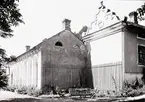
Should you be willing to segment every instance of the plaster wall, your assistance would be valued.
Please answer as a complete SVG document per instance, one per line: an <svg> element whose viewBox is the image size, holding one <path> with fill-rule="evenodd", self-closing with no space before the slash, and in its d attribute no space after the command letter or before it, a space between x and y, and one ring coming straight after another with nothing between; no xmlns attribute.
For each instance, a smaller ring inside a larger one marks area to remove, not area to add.
<svg viewBox="0 0 145 102"><path fill-rule="evenodd" d="M66 31L61 32L55 36L52 37L44 42L42 46L42 69L43 67L42 74L42 82L43 86L48 85L53 86L57 86L61 88L66 88L74 86L82 86L81 78L83 75L83 79L87 81L87 80L91 81L91 79L87 79L90 73L87 73L85 76L83 72L86 68L86 51L85 47L81 41L77 38L69 31L65 30ZM61 42L62 44L62 46L55 46L56 42ZM88 85L92 85L90 82Z"/></svg>
<svg viewBox="0 0 145 102"><path fill-rule="evenodd" d="M122 88L123 78L125 77L123 75L124 71L122 65L123 55L122 50L123 52L123 47L122 32L121 32L110 35L103 38L90 42L91 48L91 55L92 67L93 81L94 87L98 89L98 90L118 90ZM114 84L114 80L116 81L117 89L116 88L116 86Z"/></svg>
<svg viewBox="0 0 145 102"><path fill-rule="evenodd" d="M125 64L124 62L125 69L125 73L142 73L142 66L138 65L138 45L143 45L144 47L145 43L145 40L141 39L137 37L137 34L129 32L130 31L125 31L124 34L124 56Z"/></svg>
<svg viewBox="0 0 145 102"><path fill-rule="evenodd" d="M90 42L91 48L91 56L92 66L98 65L101 64L116 62L118 62L122 61L122 50L123 52L122 47L122 32L121 32L114 34L100 39Z"/></svg>
<svg viewBox="0 0 145 102"><path fill-rule="evenodd" d="M131 83L136 80L136 78L140 80L142 79L142 74L140 73L125 73L125 78L124 76L125 80L126 81L130 83Z"/></svg>

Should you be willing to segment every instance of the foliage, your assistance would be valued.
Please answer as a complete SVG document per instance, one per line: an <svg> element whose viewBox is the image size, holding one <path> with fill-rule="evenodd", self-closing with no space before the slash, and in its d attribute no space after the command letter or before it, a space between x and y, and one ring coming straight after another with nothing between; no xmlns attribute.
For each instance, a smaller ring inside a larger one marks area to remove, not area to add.
<svg viewBox="0 0 145 102"><path fill-rule="evenodd" d="M96 89L95 93L92 98L103 97L131 97L138 96L144 94L145 94L145 86L143 82L138 78L137 78L133 80L128 80L124 81L124 86L123 90L118 91L114 90L116 91L107 90L109 91L100 91Z"/></svg>
<svg viewBox="0 0 145 102"><path fill-rule="evenodd" d="M0 88L7 86L7 81L8 79L6 75L6 71L4 69L0 69Z"/></svg>
<svg viewBox="0 0 145 102"><path fill-rule="evenodd" d="M60 88L56 86L57 87L49 85L45 85L42 87L43 93L44 94L59 94L60 96L65 93L68 93L68 89L67 89L63 90L65 89L60 89Z"/></svg>
<svg viewBox="0 0 145 102"><path fill-rule="evenodd" d="M50 85L44 85L42 88L44 94L50 94L51 92L52 90L54 94L55 92L56 94L54 87L53 87Z"/></svg>
<svg viewBox="0 0 145 102"><path fill-rule="evenodd" d="M116 93L117 91L117 84L115 79L114 76L111 76L115 87Z"/></svg>
<svg viewBox="0 0 145 102"><path fill-rule="evenodd" d="M19 93L20 94L26 94L32 96L38 96L42 94L42 90L38 89L34 87L28 86L30 87L24 86L8 86L2 89L4 89L5 90Z"/></svg>
<svg viewBox="0 0 145 102"><path fill-rule="evenodd" d="M18 4L19 0L1 0L0 3L0 28L1 32L0 36L4 38L11 36L12 36L12 33L13 31L11 27L14 26L16 26L20 24L18 23L23 23L23 21L21 17L22 17L21 13L19 11L17 2Z"/></svg>
<svg viewBox="0 0 145 102"><path fill-rule="evenodd" d="M61 97L65 96L63 95L66 94L66 90L59 89L58 87L48 86L50 85L46 85L41 89L43 90L38 89L34 87L28 86L30 87L24 86L18 86L12 85L14 86L9 86L2 88L5 90L13 92L16 92L20 94L26 94L32 96L36 96L36 97L43 94L47 95L52 94L57 94L61 96Z"/></svg>
<svg viewBox="0 0 145 102"><path fill-rule="evenodd" d="M13 86L9 86L3 87L3 90L12 91L10 92L15 92L16 88L16 86L12 85Z"/></svg>
<svg viewBox="0 0 145 102"><path fill-rule="evenodd" d="M37 96L35 97L42 95L43 94L47 95L51 94L55 94L59 95L63 97L64 95L65 93L66 95L66 90L60 89L58 87L48 86L50 85L46 85L41 89L43 90L39 89L35 88L36 87L28 86L21 86L13 85L11 86L3 87L3 90L11 91L12 92L16 92L20 94L26 94L32 96Z"/></svg>
<svg viewBox="0 0 145 102"><path fill-rule="evenodd" d="M143 67L142 74L142 76L143 74L142 79L145 84L145 68ZM144 65L145 65L145 64L144 63Z"/></svg>
<svg viewBox="0 0 145 102"><path fill-rule="evenodd" d="M7 75L6 74L6 70L4 69L2 69L2 67L5 68L6 66L4 65L8 62L17 60L16 59L16 57L14 56L7 57L5 53L5 50L0 48L0 88L5 87L7 85L8 79Z"/></svg>
<svg viewBox="0 0 145 102"><path fill-rule="evenodd" d="M0 37L5 38L10 37L14 34L12 34L13 31L11 27L14 26L18 26L20 22L21 23L24 23L21 17L22 17L21 13L19 12L18 5L19 0L1 0L0 3ZM5 63L12 61L15 61L16 59L16 57L15 56L7 57L6 52L4 49L0 48L0 69L1 69L1 67L5 65ZM1 87L5 86L6 84L7 79L5 75L4 77L5 72L3 70L0 70L0 88Z"/></svg>
<svg viewBox="0 0 145 102"><path fill-rule="evenodd" d="M145 12L145 2L142 6L135 11L138 15L138 19L142 21L143 20L145 20L145 14L144 16Z"/></svg>
<svg viewBox="0 0 145 102"><path fill-rule="evenodd" d="M143 83L142 80L138 80L140 79L136 77L134 80L130 81L125 81L124 83L124 87L127 88L138 89L143 87Z"/></svg>
<svg viewBox="0 0 145 102"><path fill-rule="evenodd" d="M29 87L26 89L26 93L31 96L38 96L42 94L42 90L34 88L35 87Z"/></svg>
<svg viewBox="0 0 145 102"><path fill-rule="evenodd" d="M141 95L145 93L145 87L141 79L140 81L137 77L135 80L129 81L125 81L124 84L124 90L122 91L122 95L125 96L132 96L130 97Z"/></svg>
<svg viewBox="0 0 145 102"><path fill-rule="evenodd" d="M138 96L144 94L145 94L145 87L140 88L138 89L134 89L130 87L131 88L126 89L122 91L121 95L125 97L131 97Z"/></svg>

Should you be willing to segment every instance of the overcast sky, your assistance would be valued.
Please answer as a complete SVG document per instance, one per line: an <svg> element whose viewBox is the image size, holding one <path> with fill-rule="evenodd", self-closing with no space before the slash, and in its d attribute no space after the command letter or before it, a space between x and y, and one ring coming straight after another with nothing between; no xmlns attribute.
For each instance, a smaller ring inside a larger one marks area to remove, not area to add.
<svg viewBox="0 0 145 102"><path fill-rule="evenodd" d="M100 1L102 0L20 0L19 5L20 11L23 16L23 17L25 24L21 24L15 28L14 29L14 35L12 38L6 39L0 38L0 43L1 47L6 49L8 55L15 55L17 56L25 52L25 47L26 45L30 45L32 47L36 45L41 42L44 38L48 38L54 35L63 30L62 21L66 18L70 19L71 21L71 28L73 32L77 32L85 25L89 26L90 24L94 19L94 18L99 6L100 6ZM136 0L138 1L132 0L126 0L128 1L122 0L104 0L104 4L107 5L105 6L115 12L122 20L124 16L127 16L129 12L135 10L143 4L144 0Z"/></svg>

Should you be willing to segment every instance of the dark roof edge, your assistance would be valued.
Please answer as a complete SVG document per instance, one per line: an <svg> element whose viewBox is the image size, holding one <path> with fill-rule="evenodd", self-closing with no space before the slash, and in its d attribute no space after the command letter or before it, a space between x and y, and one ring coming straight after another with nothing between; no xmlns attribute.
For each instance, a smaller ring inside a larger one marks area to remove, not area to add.
<svg viewBox="0 0 145 102"><path fill-rule="evenodd" d="M34 50L37 50L39 47L40 49L40 47L44 41L43 41L39 43L28 51L25 52L16 57L18 59L27 54L28 53L29 53ZM48 40L52 38L65 31L65 30L62 31L54 35L49 38L45 39ZM10 61L9 63L11 63Z"/></svg>
<svg viewBox="0 0 145 102"><path fill-rule="evenodd" d="M127 24L132 25L136 27L140 27L144 29L145 29L145 26L131 22L130 21L124 22L123 20L121 21L120 21L108 26L97 31L95 31L85 36L88 36L94 33L99 32L106 29L116 25L120 23L121 24L124 26L129 25Z"/></svg>
<svg viewBox="0 0 145 102"><path fill-rule="evenodd" d="M101 29L88 34L85 36L84 36L82 40L85 41L90 41L93 37L94 39L94 35L96 38L96 34L99 34L97 33L101 34L101 35L97 35L98 37L97 38L101 36L102 34L103 38L104 36L105 35L100 33L102 32L106 32L112 30L114 33L114 30L117 31L115 30L120 31L124 29L124 28L128 28L126 29L130 30L130 28L135 28L139 29L137 28L142 29L138 31L142 32L141 31L141 30L144 31L145 33L145 26L141 25L131 22L127 21L128 22L122 21L118 21L120 22L117 22L108 26ZM108 35L107 32L106 34ZM111 34L110 32L109 35Z"/></svg>
<svg viewBox="0 0 145 102"><path fill-rule="evenodd" d="M143 25L138 24L128 21L125 23L128 24L132 25L136 27L139 27L145 29L145 26ZM126 22L121 21L124 23Z"/></svg>

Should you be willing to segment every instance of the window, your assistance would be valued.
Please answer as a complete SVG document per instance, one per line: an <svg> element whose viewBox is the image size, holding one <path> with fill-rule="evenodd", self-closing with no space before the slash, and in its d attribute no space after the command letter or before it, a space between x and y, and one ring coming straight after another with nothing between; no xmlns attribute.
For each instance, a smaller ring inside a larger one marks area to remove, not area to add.
<svg viewBox="0 0 145 102"><path fill-rule="evenodd" d="M143 65L145 64L145 46L140 46L139 44L138 49L138 64Z"/></svg>
<svg viewBox="0 0 145 102"><path fill-rule="evenodd" d="M136 37L140 38L145 39L145 34L141 33L136 35L138 36Z"/></svg>
<svg viewBox="0 0 145 102"><path fill-rule="evenodd" d="M62 43L58 41L58 42L55 43L55 46L61 46L62 48L63 44Z"/></svg>

